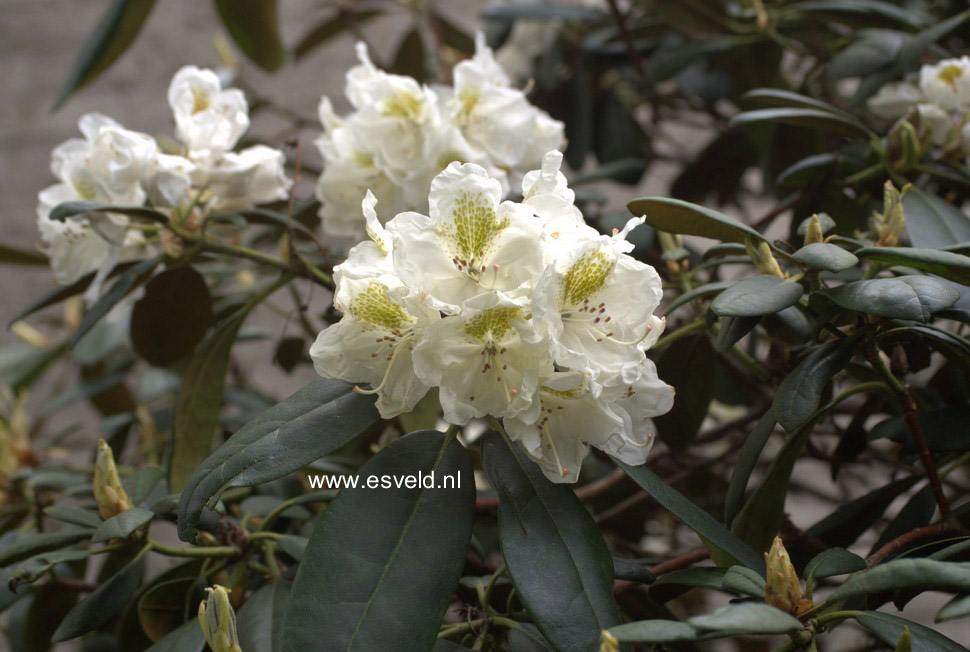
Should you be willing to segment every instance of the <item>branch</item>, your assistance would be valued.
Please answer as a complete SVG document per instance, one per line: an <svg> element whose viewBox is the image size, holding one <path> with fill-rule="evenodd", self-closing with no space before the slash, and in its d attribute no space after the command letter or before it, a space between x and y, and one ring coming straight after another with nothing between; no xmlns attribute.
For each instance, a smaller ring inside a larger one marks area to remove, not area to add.
<svg viewBox="0 0 970 652"><path fill-rule="evenodd" d="M953 529L949 523L945 522L914 529L886 543L866 559L867 568L872 568L905 546L915 541L922 539L931 537L945 533Z"/></svg>

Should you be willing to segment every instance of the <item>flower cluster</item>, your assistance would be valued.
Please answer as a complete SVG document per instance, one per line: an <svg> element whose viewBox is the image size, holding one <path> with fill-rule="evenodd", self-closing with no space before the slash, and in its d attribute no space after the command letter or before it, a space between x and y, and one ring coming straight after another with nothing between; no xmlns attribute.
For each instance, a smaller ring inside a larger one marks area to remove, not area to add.
<svg viewBox="0 0 970 652"><path fill-rule="evenodd" d="M177 71L168 90L168 100L173 112L179 144L171 152L149 135L127 129L109 117L95 113L83 115L79 124L83 138L70 139L52 151L51 170L59 182L41 191L38 197L38 228L57 281L70 284L92 270L107 270L118 262L145 258L155 248L142 231L132 228L129 218L120 213L100 212L77 215L62 221L50 219L53 207L66 201L91 201L114 206L143 206L146 202L165 213L190 209L205 213L234 210L285 198L290 184L284 172L284 157L281 151L260 144L236 152L232 151L249 125L248 106L241 90L224 90L215 72L188 66Z"/></svg>
<svg viewBox="0 0 970 652"><path fill-rule="evenodd" d="M661 281L653 268L630 257L626 234L644 220L632 218L623 231L607 236L586 225L560 170L562 154L551 150L542 160L541 169L525 174L522 184L523 202L502 201L503 185L478 164L453 162L431 182L428 214L402 212L382 226L376 214L376 197L368 192L362 204L369 239L352 248L346 261L335 268L335 303L343 319L321 332L309 352L320 375L371 385L380 412L386 419L410 410L433 387L437 387L445 419L457 425L485 415L503 419L508 434L557 482L574 482L590 444L633 464L642 464L653 441L651 418L671 409L674 390L658 379L655 366L644 354L662 332L665 320L652 314L662 299Z"/></svg>
<svg viewBox="0 0 970 652"><path fill-rule="evenodd" d="M879 117L893 120L914 112L914 117L923 134L935 145L948 147L952 144L963 148L965 155L970 155L970 57L964 56L959 58L942 60L935 64L922 65L918 77L918 83L903 81L886 84L868 102L869 110Z"/></svg>
<svg viewBox="0 0 970 652"><path fill-rule="evenodd" d="M524 173L539 166L543 153L561 147L564 126L530 103L524 92L511 86L509 78L495 60L482 35L477 35L475 56L455 66L452 86L425 86L410 77L384 73L371 62L365 44L356 44L360 64L347 72L345 94L354 112L338 118L328 97L323 98L318 111L325 131L317 142L326 166L316 186L325 230L332 235L360 238L366 230L357 208L361 197L370 189L378 199L378 219L383 223L398 213L408 210L426 211L430 181L452 161L477 163L499 182L504 197L511 185L519 184Z"/></svg>

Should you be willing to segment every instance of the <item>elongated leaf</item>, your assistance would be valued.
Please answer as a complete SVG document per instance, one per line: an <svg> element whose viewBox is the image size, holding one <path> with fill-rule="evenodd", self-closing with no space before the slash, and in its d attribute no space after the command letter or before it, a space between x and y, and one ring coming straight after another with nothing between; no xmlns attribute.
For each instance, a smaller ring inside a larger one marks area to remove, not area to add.
<svg viewBox="0 0 970 652"><path fill-rule="evenodd" d="M844 340L830 342L813 349L780 384L773 400L772 410L781 425L789 432L795 432L811 418L819 408L823 392L833 377L847 365L855 350L856 338L851 337Z"/></svg>
<svg viewBox="0 0 970 652"><path fill-rule="evenodd" d="M936 615L935 622L943 622L963 617L970 616L970 593L968 593L954 598L943 607L939 611Z"/></svg>
<svg viewBox="0 0 970 652"><path fill-rule="evenodd" d="M649 197L631 201L627 206L629 211L635 216L646 215L646 223L661 231L705 237L723 241L744 243L747 236L760 240L764 240L763 236L757 231L733 218L703 207L676 199L657 197Z"/></svg>
<svg viewBox="0 0 970 652"><path fill-rule="evenodd" d="M902 247L868 247L856 251L855 255L877 262L888 265L901 265L932 273L947 279L966 285L970 285L970 257L952 252L935 249L926 249Z"/></svg>
<svg viewBox="0 0 970 652"><path fill-rule="evenodd" d="M841 575L858 572L866 569L866 563L864 559L841 547L834 547L826 550L811 559L805 568L804 573L807 584L813 584L816 580Z"/></svg>
<svg viewBox="0 0 970 652"><path fill-rule="evenodd" d="M657 363L658 373L668 383L681 392L672 409L654 420L660 437L672 450L682 451L689 447L703 422L714 393L716 377L711 371L717 364L717 356L706 333L676 340L664 350Z"/></svg>
<svg viewBox="0 0 970 652"><path fill-rule="evenodd" d="M249 59L265 70L272 72L281 67L285 60L285 52L279 32L277 4L276 0L215 0L216 7L223 23L235 42Z"/></svg>
<svg viewBox="0 0 970 652"><path fill-rule="evenodd" d="M131 313L130 332L132 346L139 355L152 365L164 366L192 353L197 345L201 342L212 321L211 296L204 278L192 267L187 265L162 272L150 280L145 287L144 294L135 305Z"/></svg>
<svg viewBox="0 0 970 652"><path fill-rule="evenodd" d="M906 9L880 0L806 0L785 5L784 13L793 12L806 13L810 12L859 14L889 18L912 27L918 27L924 25L925 21L922 16Z"/></svg>
<svg viewBox="0 0 970 652"><path fill-rule="evenodd" d="M711 304L711 309L720 316L744 317L754 317L778 312L797 303L804 291L801 285L796 282L784 280L772 275L760 275L739 281L717 296Z"/></svg>
<svg viewBox="0 0 970 652"><path fill-rule="evenodd" d="M970 562L948 562L919 558L903 558L892 560L849 578L830 595L829 601L840 601L856 596L903 589L936 590L957 593L970 592Z"/></svg>
<svg viewBox="0 0 970 652"><path fill-rule="evenodd" d="M69 548L42 553L33 556L25 560L15 567L10 580L11 584L16 584L22 582L30 583L40 578L56 565L85 559L91 555L90 550Z"/></svg>
<svg viewBox="0 0 970 652"><path fill-rule="evenodd" d="M73 347L116 305L136 287L146 280L148 276L163 259L159 256L141 261L121 274L111 287L84 315L77 329L71 338L69 346Z"/></svg>
<svg viewBox="0 0 970 652"><path fill-rule="evenodd" d="M970 218L959 208L937 196L914 187L907 192L903 199L903 206L906 219L906 229L913 246L919 248L940 248L970 241Z"/></svg>
<svg viewBox="0 0 970 652"><path fill-rule="evenodd" d="M379 16L382 12L378 10L367 10L353 11L339 8L334 16L326 19L314 27L307 33L303 37L293 49L292 53L294 58L298 61L318 47L346 30L350 25L355 24L359 27L373 18Z"/></svg>
<svg viewBox="0 0 970 652"><path fill-rule="evenodd" d="M634 622L610 628L609 631L619 642L670 643L695 640L699 634L698 630L691 625L678 621L657 619Z"/></svg>
<svg viewBox="0 0 970 652"><path fill-rule="evenodd" d="M820 539L833 546L848 546L855 542L885 511L895 498L913 486L918 479L916 476L909 476L892 482L843 505L808 529L806 534Z"/></svg>
<svg viewBox="0 0 970 652"><path fill-rule="evenodd" d="M45 266L49 263L47 256L37 251L22 250L5 244L0 244L0 263L27 266Z"/></svg>
<svg viewBox="0 0 970 652"><path fill-rule="evenodd" d="M284 580L276 580L266 584L250 596L237 615L237 627L240 649L266 652L280 652L282 648L282 628L288 602L290 583Z"/></svg>
<svg viewBox="0 0 970 652"><path fill-rule="evenodd" d="M887 543L912 530L928 525L936 512L937 506L932 487L929 484L914 494L894 518L887 525L871 548L870 555Z"/></svg>
<svg viewBox="0 0 970 652"><path fill-rule="evenodd" d="M909 629L912 637L911 652L965 652L966 648L932 629L897 616L882 612L870 611L858 616L856 620L859 624L890 646L895 646L905 628Z"/></svg>
<svg viewBox="0 0 970 652"><path fill-rule="evenodd" d="M676 297L666 308L666 314L669 315L675 310L693 300L716 294L733 285L733 281L718 281L699 286Z"/></svg>
<svg viewBox="0 0 970 652"><path fill-rule="evenodd" d="M93 80L111 65L128 47L134 41L155 3L155 0L113 0L101 18L80 52L52 107L55 111L60 108L71 94Z"/></svg>
<svg viewBox="0 0 970 652"><path fill-rule="evenodd" d="M354 393L353 385L329 379L319 379L262 413L238 431L198 467L186 484L179 501L179 537L186 541L194 540L200 515L207 504L214 505L223 491L229 487L260 484L285 476L343 445L362 432L378 419L373 397Z"/></svg>
<svg viewBox="0 0 970 652"><path fill-rule="evenodd" d="M698 629L711 630L733 634L782 634L801 629L802 625L797 619L787 613L769 605L755 602L743 602L724 606L710 613L689 618L687 622Z"/></svg>
<svg viewBox="0 0 970 652"><path fill-rule="evenodd" d="M427 75L425 60L425 50L422 36L419 29L413 28L400 41L394 58L388 71L398 74L412 77L419 81L423 81Z"/></svg>
<svg viewBox="0 0 970 652"><path fill-rule="evenodd" d="M92 509L87 509L73 505L56 504L44 509L44 515L62 522L87 528L95 529L101 524L102 520L98 513Z"/></svg>
<svg viewBox="0 0 970 652"><path fill-rule="evenodd" d="M881 278L854 282L826 290L823 292L837 304L847 309L884 317L923 322L928 322L934 313L949 307L959 299L959 293L951 286L936 278L924 276L902 276L894 278Z"/></svg>
<svg viewBox="0 0 970 652"><path fill-rule="evenodd" d="M134 507L106 520L98 527L92 538L92 542L98 542L109 541L113 539L127 539L130 534L140 527L151 521L155 513L148 509Z"/></svg>
<svg viewBox="0 0 970 652"><path fill-rule="evenodd" d="M68 529L55 532L33 533L26 533L17 535L13 542L3 546L0 550L0 566L4 566L27 558L36 554L53 550L67 546L90 537L94 530L85 528L83 529Z"/></svg>
<svg viewBox="0 0 970 652"><path fill-rule="evenodd" d="M766 588L765 583L765 579L753 570L740 566L733 566L728 569L722 580L722 588L726 591L730 591L753 597L764 597Z"/></svg>
<svg viewBox="0 0 970 652"><path fill-rule="evenodd" d="M490 482L499 494L499 533L504 559L517 592L541 632L561 652L596 649L600 631L619 624L619 615L612 595L613 565L605 542L588 512L569 487L549 482L536 464L496 433L489 433L483 443L483 465ZM549 591L549 577L556 577L556 591Z"/></svg>
<svg viewBox="0 0 970 652"><path fill-rule="evenodd" d="M718 353L726 353L741 339L750 332L761 322L761 318L756 316L750 317L739 317L730 316L722 318L720 329L717 334L715 341L714 348Z"/></svg>
<svg viewBox="0 0 970 652"><path fill-rule="evenodd" d="M204 635L197 619L193 618L186 623L174 630L152 645L146 652L202 652L205 645Z"/></svg>
<svg viewBox="0 0 970 652"><path fill-rule="evenodd" d="M765 569L763 558L727 530L723 525L667 484L652 471L645 467L630 467L621 461L617 461L627 474L661 505L706 541L744 566L763 575Z"/></svg>
<svg viewBox="0 0 970 652"><path fill-rule="evenodd" d="M751 474L754 470L763 449L774 429L776 424L775 416L769 410L759 421L745 439L739 452L738 457L733 468L725 499L725 523L732 523L741 508L744 495Z"/></svg>
<svg viewBox="0 0 970 652"><path fill-rule="evenodd" d="M68 613L55 632L52 641L57 642L69 640L103 625L126 604L137 589L142 579L144 561L140 558L129 563L80 602Z"/></svg>
<svg viewBox="0 0 970 652"><path fill-rule="evenodd" d="M764 122L774 122L825 131L857 139L869 139L872 135L868 128L857 121L842 115L811 108L784 107L754 110L741 113L732 118L729 125L735 127Z"/></svg>
<svg viewBox="0 0 970 652"><path fill-rule="evenodd" d="M393 650L423 652L434 645L443 614L459 580L471 534L475 494L471 462L460 443L435 431L422 431L405 436L386 447L360 469L360 477L389 476L401 478L406 474L430 475L431 488L344 489L326 511L314 530L293 584L283 628L283 649L292 652L346 650ZM458 488L441 488L446 474L458 478Z"/></svg>
<svg viewBox="0 0 970 652"><path fill-rule="evenodd" d="M745 103L777 108L793 108L812 109L847 119L854 119L851 114L821 100L791 91L774 88L759 88L746 92L742 98Z"/></svg>
<svg viewBox="0 0 970 652"><path fill-rule="evenodd" d="M59 204L52 209L49 218L55 221L63 221L72 216L106 212L117 213L163 223L169 220L164 214L149 208L137 206L120 206L94 201L70 201Z"/></svg>
<svg viewBox="0 0 970 652"><path fill-rule="evenodd" d="M857 255L835 245L826 243L812 243L801 248L794 253L793 258L797 261L812 268L834 272L840 272L854 267L859 261Z"/></svg>

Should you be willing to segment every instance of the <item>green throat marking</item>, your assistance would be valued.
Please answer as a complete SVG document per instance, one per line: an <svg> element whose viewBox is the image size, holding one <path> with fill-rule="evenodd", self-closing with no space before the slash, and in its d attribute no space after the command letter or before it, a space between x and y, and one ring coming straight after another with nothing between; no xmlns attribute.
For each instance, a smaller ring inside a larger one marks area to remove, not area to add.
<svg viewBox="0 0 970 652"><path fill-rule="evenodd" d="M463 260L469 262L484 257L492 246L497 237L510 223L509 217L499 219L494 209L483 193L471 193L462 190L456 199L453 210L453 228L449 236L454 241L456 255Z"/></svg>
<svg viewBox="0 0 970 652"><path fill-rule="evenodd" d="M615 263L601 250L594 249L584 253L577 262L573 264L564 275L562 281L562 297L564 305L578 305L589 298L597 291L602 288L613 269Z"/></svg>
<svg viewBox="0 0 970 652"><path fill-rule="evenodd" d="M391 300L386 287L375 283L370 283L368 287L357 295L352 301L350 308L353 315L373 326L390 331L400 330L410 325L414 320L396 303Z"/></svg>
<svg viewBox="0 0 970 652"><path fill-rule="evenodd" d="M468 320L464 326L465 332L477 340L485 341L490 334L493 341L501 341L511 327L511 320L517 318L521 312L521 308L513 306L498 306L486 310Z"/></svg>

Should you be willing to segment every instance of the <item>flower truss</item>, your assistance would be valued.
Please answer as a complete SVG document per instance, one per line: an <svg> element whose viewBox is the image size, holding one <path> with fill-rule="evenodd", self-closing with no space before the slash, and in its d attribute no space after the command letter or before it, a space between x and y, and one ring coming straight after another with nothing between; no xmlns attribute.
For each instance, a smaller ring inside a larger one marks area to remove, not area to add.
<svg viewBox="0 0 970 652"><path fill-rule="evenodd" d="M51 219L51 210L61 202L90 201L108 205L130 207L148 204L165 213L209 213L231 211L285 198L291 183L284 173L284 153L261 144L232 152L249 125L248 106L242 91L224 88L215 72L188 66L177 71L168 90L168 100L174 115L179 143L168 150L150 136L126 129L109 117L95 113L82 116L79 125L84 138L71 139L57 146L52 152L51 171L60 182L41 191L38 197L38 228L57 281L70 284L93 270L108 271L115 263L147 257L158 247L123 214L110 212L81 213L61 221Z"/></svg>
<svg viewBox="0 0 970 652"><path fill-rule="evenodd" d="M337 117L327 96L322 99L318 113L326 132L316 141L326 166L318 182L317 195L322 204L320 212L326 232L336 236L362 237L365 227L357 209L360 199L368 189L378 198L378 218L382 222L405 210L428 210L428 189L433 178L453 161L476 163L488 171L506 196L510 185L517 185L526 171L538 167L545 152L559 148L563 141L563 124L531 104L523 91L513 87L481 35L477 35L475 57L457 64L453 73L454 85L428 87L409 77L385 73L374 66L363 43L356 44L360 64L347 72L345 94L354 111L345 117Z"/></svg>
<svg viewBox="0 0 970 652"><path fill-rule="evenodd" d="M478 164L453 162L431 182L427 215L404 211L382 226L376 213L376 197L368 191L362 205L369 239L354 247L344 263L335 268L335 303L343 319L320 333L310 352L320 375L369 384L383 418L390 418L412 409L431 387L438 387L445 420L458 425L486 415L503 419L507 431L555 482L574 482L591 444L631 464L642 464L653 441L651 418L670 410L674 389L657 378L656 368L644 353L663 332L664 320L652 314L662 299L661 281L653 268L630 257L626 234L644 220L632 218L624 230L607 237L586 225L560 170L562 154L553 150L543 157L541 170L526 173L522 183L523 202L503 201L503 184Z"/></svg>
<svg viewBox="0 0 970 652"><path fill-rule="evenodd" d="M920 127L920 136L928 138L933 144L961 152L966 157L970 157L970 57L964 57L942 60L935 64L923 65L918 76L918 84L911 81L893 82L885 85L868 102L869 109L877 116L887 119L896 119L912 113L916 125Z"/></svg>

